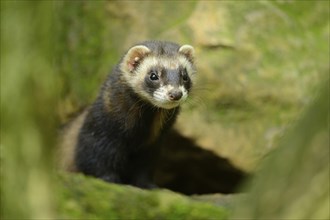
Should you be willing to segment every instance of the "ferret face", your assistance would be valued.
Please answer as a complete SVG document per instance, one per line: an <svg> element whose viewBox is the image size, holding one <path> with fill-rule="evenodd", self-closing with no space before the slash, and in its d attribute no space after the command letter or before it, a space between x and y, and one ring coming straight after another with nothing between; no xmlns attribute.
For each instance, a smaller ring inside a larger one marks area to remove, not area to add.
<svg viewBox="0 0 330 220"><path fill-rule="evenodd" d="M121 69L125 80L141 98L148 101L153 105L160 108L170 109L178 106L187 99L192 86L192 78L195 71L193 64L193 55L194 49L188 45L179 46L175 44L166 42L150 42L146 45L139 45L131 48L125 56L121 65Z"/></svg>

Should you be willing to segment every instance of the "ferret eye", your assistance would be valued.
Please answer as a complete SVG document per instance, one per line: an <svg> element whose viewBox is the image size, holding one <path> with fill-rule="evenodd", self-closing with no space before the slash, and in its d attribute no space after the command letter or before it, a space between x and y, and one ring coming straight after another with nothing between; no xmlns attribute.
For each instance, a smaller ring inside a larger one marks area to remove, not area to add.
<svg viewBox="0 0 330 220"><path fill-rule="evenodd" d="M185 69L182 74L182 77L183 81L188 81L188 77L187 70Z"/></svg>
<svg viewBox="0 0 330 220"><path fill-rule="evenodd" d="M151 72L150 79L154 81L159 79L158 75L154 72Z"/></svg>
<svg viewBox="0 0 330 220"><path fill-rule="evenodd" d="M186 74L185 73L182 77L183 81L188 81L188 75Z"/></svg>

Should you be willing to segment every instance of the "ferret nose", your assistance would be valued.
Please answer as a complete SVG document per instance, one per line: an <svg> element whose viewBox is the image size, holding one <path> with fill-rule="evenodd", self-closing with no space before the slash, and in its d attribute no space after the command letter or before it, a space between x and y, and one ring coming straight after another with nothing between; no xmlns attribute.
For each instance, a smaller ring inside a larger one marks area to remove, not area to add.
<svg viewBox="0 0 330 220"><path fill-rule="evenodd" d="M168 92L168 96L171 101L177 101L181 99L182 95L183 95L181 90L177 90L175 89L173 90L172 90Z"/></svg>

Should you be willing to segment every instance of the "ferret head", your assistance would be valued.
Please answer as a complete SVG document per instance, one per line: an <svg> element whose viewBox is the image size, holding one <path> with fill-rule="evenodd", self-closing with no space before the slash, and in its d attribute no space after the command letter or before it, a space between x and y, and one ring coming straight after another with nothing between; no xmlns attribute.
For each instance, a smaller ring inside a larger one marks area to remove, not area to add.
<svg viewBox="0 0 330 220"><path fill-rule="evenodd" d="M193 64L194 56L194 50L192 46L188 45L180 46L176 44L168 42L153 41L151 42L145 42L129 49L122 61L120 66L124 79L133 90L142 98L148 101L153 105L160 108L170 109L178 106L187 99L192 86L192 79L195 69Z"/></svg>

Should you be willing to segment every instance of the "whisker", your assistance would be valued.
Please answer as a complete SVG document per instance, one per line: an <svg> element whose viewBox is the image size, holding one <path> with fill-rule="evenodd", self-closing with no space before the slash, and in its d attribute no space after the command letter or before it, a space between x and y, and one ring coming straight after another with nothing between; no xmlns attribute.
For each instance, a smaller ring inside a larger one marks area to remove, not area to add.
<svg viewBox="0 0 330 220"><path fill-rule="evenodd" d="M202 108L203 109L207 109L207 106L203 98L199 96L192 96L194 97L190 97L186 100L187 104L188 104L192 107L193 107L197 106Z"/></svg>

